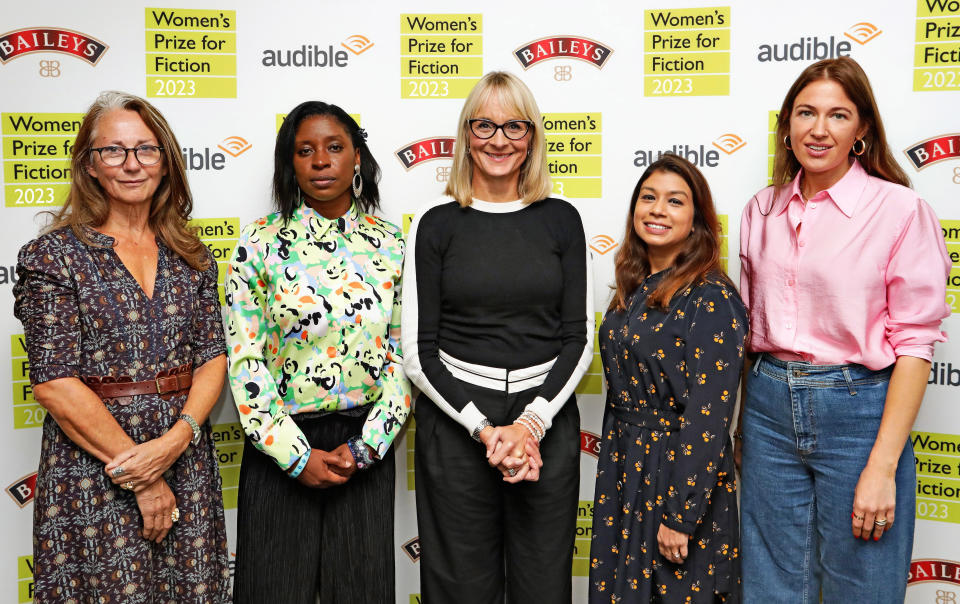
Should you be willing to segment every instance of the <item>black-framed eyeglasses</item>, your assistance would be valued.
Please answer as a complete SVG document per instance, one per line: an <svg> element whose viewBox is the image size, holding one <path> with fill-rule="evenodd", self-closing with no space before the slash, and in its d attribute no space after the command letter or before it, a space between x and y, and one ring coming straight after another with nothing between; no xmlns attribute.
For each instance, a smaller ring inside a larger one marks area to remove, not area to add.
<svg viewBox="0 0 960 604"><path fill-rule="evenodd" d="M507 121L502 124L497 124L490 120L482 118L468 119L468 121L471 131L477 138L484 139L489 139L493 137L498 129L502 130L507 139L516 140L523 138L530 130L533 126L533 122L526 120L511 120Z"/></svg>
<svg viewBox="0 0 960 604"><path fill-rule="evenodd" d="M142 145L132 148L125 148L118 146L113 145L97 148L91 148L90 151L98 153L102 162L108 166L114 167L119 166L125 163L128 153L132 151L140 164L144 166L149 166L157 164L162 158L163 147L155 145Z"/></svg>

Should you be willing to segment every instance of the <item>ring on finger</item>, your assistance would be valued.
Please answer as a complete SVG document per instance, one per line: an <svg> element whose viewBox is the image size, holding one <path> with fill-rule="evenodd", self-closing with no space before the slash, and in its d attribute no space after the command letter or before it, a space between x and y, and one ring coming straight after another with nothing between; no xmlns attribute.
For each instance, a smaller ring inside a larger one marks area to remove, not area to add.
<svg viewBox="0 0 960 604"><path fill-rule="evenodd" d="M681 556L680 552L675 552L673 555L674 559L680 559L681 557Z"/></svg>
<svg viewBox="0 0 960 604"><path fill-rule="evenodd" d="M117 478L120 476L124 473L124 469L119 466L117 467L111 471L111 475L113 478Z"/></svg>
<svg viewBox="0 0 960 604"><path fill-rule="evenodd" d="M128 482L124 482L121 486L123 489L132 491L134 488L134 482L132 481L126 481Z"/></svg>
<svg viewBox="0 0 960 604"><path fill-rule="evenodd" d="M171 513L171 521L175 523L179 521L180 517L180 511L178 507L174 507L174 508Z"/></svg>
<svg viewBox="0 0 960 604"><path fill-rule="evenodd" d="M865 518L865 516L863 515L858 515L854 514L853 517L855 519L859 521L863 521Z"/></svg>
<svg viewBox="0 0 960 604"><path fill-rule="evenodd" d="M508 470L508 474L512 477L516 476L517 472L517 470L513 468L509 468Z"/></svg>
<svg viewBox="0 0 960 604"><path fill-rule="evenodd" d="M876 527L882 528L886 526L887 524L887 519L883 518L885 519L876 519L874 523Z"/></svg>

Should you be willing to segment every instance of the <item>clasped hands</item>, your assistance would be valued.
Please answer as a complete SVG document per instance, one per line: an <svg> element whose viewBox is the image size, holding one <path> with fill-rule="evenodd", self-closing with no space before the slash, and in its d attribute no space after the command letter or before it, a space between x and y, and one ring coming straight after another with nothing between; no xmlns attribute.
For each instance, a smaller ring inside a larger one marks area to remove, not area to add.
<svg viewBox="0 0 960 604"><path fill-rule="evenodd" d="M509 483L518 483L523 480L532 481L538 481L543 464L540 453L539 444L526 427L516 423L511 425L501 426L487 426L479 434L480 441L486 448L486 456L489 464L502 472L503 480Z"/></svg>
<svg viewBox="0 0 960 604"><path fill-rule="evenodd" d="M192 436L192 432L187 426L185 431L176 425L162 436L129 448L115 456L105 467L104 471L114 484L133 492L143 520L142 538L158 543L162 541L173 526L173 513L177 505L175 496L163 476L186 448Z"/></svg>

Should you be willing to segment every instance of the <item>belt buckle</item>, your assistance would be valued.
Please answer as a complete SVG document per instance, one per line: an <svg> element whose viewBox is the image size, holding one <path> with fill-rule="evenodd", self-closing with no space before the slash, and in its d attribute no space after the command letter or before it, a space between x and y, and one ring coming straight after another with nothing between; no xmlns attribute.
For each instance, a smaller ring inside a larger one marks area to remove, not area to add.
<svg viewBox="0 0 960 604"><path fill-rule="evenodd" d="M155 376L155 382L157 390L157 394L159 395L163 394L160 383L159 379L159 375Z"/></svg>
<svg viewBox="0 0 960 604"><path fill-rule="evenodd" d="M793 377L806 377L810 375L810 373L799 369L794 369L793 372Z"/></svg>

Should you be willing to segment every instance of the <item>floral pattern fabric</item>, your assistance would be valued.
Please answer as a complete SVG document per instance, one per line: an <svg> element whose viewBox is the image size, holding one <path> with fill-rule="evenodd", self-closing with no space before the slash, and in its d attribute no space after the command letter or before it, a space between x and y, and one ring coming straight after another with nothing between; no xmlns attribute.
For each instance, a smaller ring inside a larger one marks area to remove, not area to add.
<svg viewBox="0 0 960 604"><path fill-rule="evenodd" d="M226 534L219 475L209 424L204 425L199 445L190 445L163 476L175 495L182 516L159 545L141 538L142 519L134 495L115 486L104 473L104 464L72 442L49 413L44 421L34 506L35 602L218 603L230 600ZM30 242L20 250L14 312L24 325L31 381L35 384L63 377L108 376L120 381L152 380L156 374L191 362L195 368L223 353L225 345L216 286L217 268L211 256L209 270L197 272L160 241L154 296L149 299L113 250L114 239L93 230L86 232L94 245L83 244L70 229L56 230ZM126 433L138 444L159 437L176 422L187 394L169 396L141 395L112 400L105 405Z"/></svg>
<svg viewBox="0 0 960 604"><path fill-rule="evenodd" d="M225 284L229 312L227 326L230 383L243 427L254 445L286 470L311 446L289 415L307 412L341 411L371 405L361 436L382 458L409 414L411 398L410 384L403 374L399 335L403 240L399 229L383 219L360 212L355 204L341 217L329 220L302 203L288 222L277 212L244 227L230 263Z"/></svg>
<svg viewBox="0 0 960 604"><path fill-rule="evenodd" d="M630 298L626 310L607 312L599 330L599 343L607 384L607 404L604 415L597 475L591 551L590 603L714 602L717 595L726 602L736 601L739 593L739 544L735 478L729 428L742 366L747 314L735 288L715 277L677 292L666 311L648 306L645 299L655 289L663 273L649 276ZM656 536L661 524L690 536L687 559L679 564L660 555Z"/></svg>

